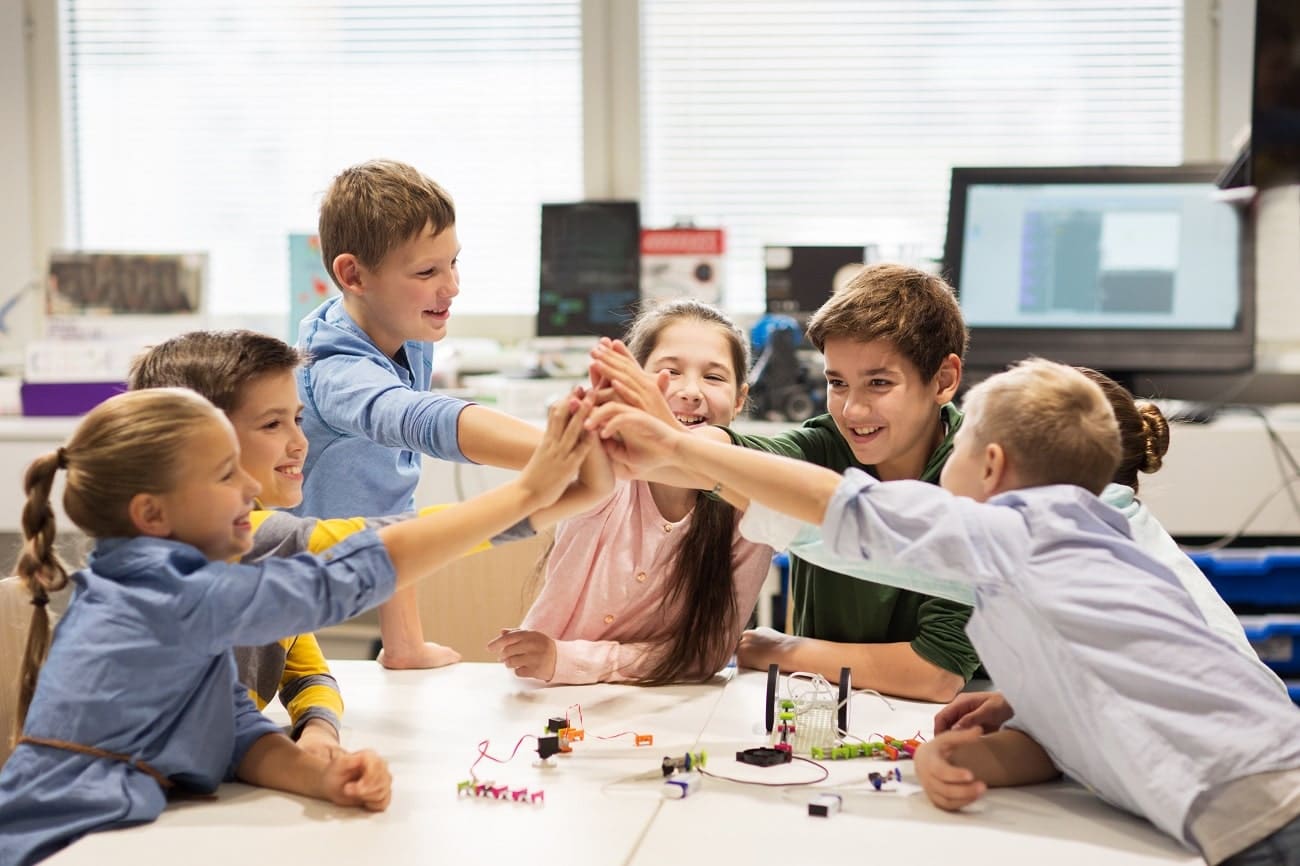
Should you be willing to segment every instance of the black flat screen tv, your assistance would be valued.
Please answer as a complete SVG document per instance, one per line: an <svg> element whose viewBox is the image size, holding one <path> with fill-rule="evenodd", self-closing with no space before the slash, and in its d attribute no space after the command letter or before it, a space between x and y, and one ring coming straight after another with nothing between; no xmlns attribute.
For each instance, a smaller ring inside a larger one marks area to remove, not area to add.
<svg viewBox="0 0 1300 866"><path fill-rule="evenodd" d="M1237 372L1253 367L1255 334L1252 246L1244 213L1217 197L1214 181L1222 166L953 168L944 271L956 289L972 337L966 365L974 369L998 369L1031 355L1095 368L1123 380L1142 372Z"/></svg>
<svg viewBox="0 0 1300 866"><path fill-rule="evenodd" d="M1256 0L1256 18L1253 77L1251 151L1251 183L1261 188L1300 183L1300 0Z"/></svg>

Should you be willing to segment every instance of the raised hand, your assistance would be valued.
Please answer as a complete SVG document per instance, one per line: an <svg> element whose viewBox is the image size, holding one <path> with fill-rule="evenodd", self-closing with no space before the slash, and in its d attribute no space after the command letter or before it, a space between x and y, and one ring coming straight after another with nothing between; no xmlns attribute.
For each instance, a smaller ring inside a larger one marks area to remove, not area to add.
<svg viewBox="0 0 1300 866"><path fill-rule="evenodd" d="M574 478L580 465L595 442L594 434L583 427L592 410L592 400L585 398L582 389L575 389L567 399L557 400L548 411L547 425L542 440L521 472L518 481L531 497L534 509L545 507L555 502Z"/></svg>
<svg viewBox="0 0 1300 866"><path fill-rule="evenodd" d="M671 424L657 419L644 411L619 403L607 403L595 408L587 422L588 428L598 431L601 441L610 457L617 464L622 464L635 473L643 473L672 461L673 452L679 439L688 435L674 419Z"/></svg>
<svg viewBox="0 0 1300 866"><path fill-rule="evenodd" d="M603 384L596 389L596 403L601 404L614 400L650 413L661 421L673 425L677 422L665 397L670 375L668 371L662 371L657 375L652 375L641 368L622 341L604 339L591 352L593 377L598 377Z"/></svg>

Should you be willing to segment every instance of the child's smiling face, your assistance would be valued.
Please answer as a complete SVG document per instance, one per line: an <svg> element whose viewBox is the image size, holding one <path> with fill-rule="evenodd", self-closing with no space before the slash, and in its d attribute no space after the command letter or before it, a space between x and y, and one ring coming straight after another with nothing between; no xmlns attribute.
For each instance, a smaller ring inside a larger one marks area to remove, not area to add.
<svg viewBox="0 0 1300 866"><path fill-rule="evenodd" d="M458 263L460 244L454 224L435 234L431 223L413 237L392 249L374 270L357 263L357 277L360 288L345 293L345 303L349 312L379 349L392 358L406 341L436 342L446 336L452 301L460 292Z"/></svg>
<svg viewBox="0 0 1300 866"><path fill-rule="evenodd" d="M732 348L726 331L717 324L684 318L664 327L658 336L653 349L647 358L644 367L651 375L666 370L670 373L666 399L677 420L687 427L730 424L743 405L748 389L734 368Z"/></svg>
<svg viewBox="0 0 1300 866"><path fill-rule="evenodd" d="M261 485L261 503L268 507L294 507L302 501L302 470L309 445L301 429L303 407L300 401L293 369L269 372L254 379L244 386L236 408L228 414L240 444L242 468Z"/></svg>
<svg viewBox="0 0 1300 866"><path fill-rule="evenodd" d="M825 341L824 353L828 411L859 464L874 466L882 479L917 478L944 435L939 408L951 398L952 375L943 368L929 381L887 340L860 341L837 336Z"/></svg>
<svg viewBox="0 0 1300 866"><path fill-rule="evenodd" d="M156 496L165 520L165 528L158 534L196 546L208 559L215 561L234 559L247 552L252 544L252 530L249 515L260 488L256 480L241 467L239 444L230 423L225 417L215 414L193 432L188 443L189 450L180 482L170 491Z"/></svg>

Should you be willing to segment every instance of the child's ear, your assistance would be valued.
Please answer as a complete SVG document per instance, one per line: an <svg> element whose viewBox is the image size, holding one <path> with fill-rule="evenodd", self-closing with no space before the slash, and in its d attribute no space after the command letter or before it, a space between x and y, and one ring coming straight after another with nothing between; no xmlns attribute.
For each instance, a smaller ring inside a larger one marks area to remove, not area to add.
<svg viewBox="0 0 1300 866"><path fill-rule="evenodd" d="M1008 466L1004 449L998 443L990 443L985 446L981 483L983 498L986 499L1006 489L1004 485L1008 480Z"/></svg>
<svg viewBox="0 0 1300 866"><path fill-rule="evenodd" d="M362 292L361 266L359 261L355 255L350 253L343 253L336 256L332 264L334 277L339 284L346 289L356 292Z"/></svg>
<svg viewBox="0 0 1300 866"><path fill-rule="evenodd" d="M171 529L165 506L158 496L148 493L137 493L128 503L128 515L136 531L142 535L164 538L170 536Z"/></svg>
<svg viewBox="0 0 1300 866"><path fill-rule="evenodd" d="M942 362L934 380L936 385L936 403L943 405L953 400L960 384L962 372L962 360L958 355L950 353Z"/></svg>
<svg viewBox="0 0 1300 866"><path fill-rule="evenodd" d="M749 390L748 383L743 383L738 390L738 394L736 403L734 407L734 411L737 415L742 411L746 403Z"/></svg>

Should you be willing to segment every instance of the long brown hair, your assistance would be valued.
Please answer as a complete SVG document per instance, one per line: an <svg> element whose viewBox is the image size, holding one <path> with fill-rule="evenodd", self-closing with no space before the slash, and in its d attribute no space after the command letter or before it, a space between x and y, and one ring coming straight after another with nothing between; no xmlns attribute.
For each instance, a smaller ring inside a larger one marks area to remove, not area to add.
<svg viewBox="0 0 1300 866"><path fill-rule="evenodd" d="M687 531L680 537L672 559L666 610L679 604L681 613L671 625L668 650L641 682L648 685L707 680L726 660L734 649L730 641L730 628L737 615L731 555L736 519L736 510L724 502L699 493ZM676 300L642 312L630 327L625 343L639 364L644 366L666 326L685 320L717 326L729 343L734 376L738 390L744 383L750 360L748 341L742 331L716 308L693 300Z"/></svg>
<svg viewBox="0 0 1300 866"><path fill-rule="evenodd" d="M1120 430L1122 451L1121 461L1112 479L1114 483L1125 485L1137 492L1139 486L1138 473L1154 473L1161 468L1170 443L1169 423L1157 406L1149 402L1137 402L1131 392L1108 376L1090 368L1078 367L1082 373L1099 385L1112 406Z"/></svg>
<svg viewBox="0 0 1300 866"><path fill-rule="evenodd" d="M90 411L64 447L35 459L29 466L22 485L27 498L21 518L25 543L15 566L15 573L25 582L34 606L20 677L15 730L21 732L50 643L50 621L46 607L50 596L67 584L67 569L54 551L56 528L50 494L58 469L67 470L63 506L71 521L93 538L137 535L128 512L130 500L138 493L163 493L176 486L187 445L199 421L222 417L212 405L190 390L161 388L117 395Z"/></svg>

